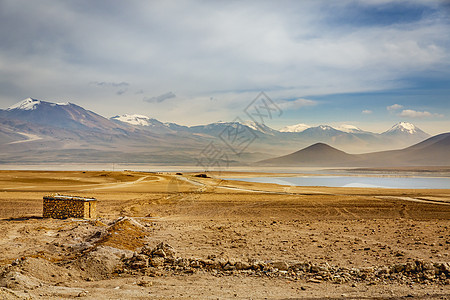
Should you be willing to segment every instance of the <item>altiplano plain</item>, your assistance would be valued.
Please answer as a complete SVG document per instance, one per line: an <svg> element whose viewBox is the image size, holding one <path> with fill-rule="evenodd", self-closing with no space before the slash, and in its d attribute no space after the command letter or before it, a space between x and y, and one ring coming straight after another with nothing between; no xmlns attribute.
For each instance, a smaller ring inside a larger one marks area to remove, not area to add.
<svg viewBox="0 0 450 300"><path fill-rule="evenodd" d="M448 299L450 292L450 190L420 190L357 188L297 187L223 180L210 173L211 178L200 178L188 173L180 175L169 173L71 171L63 172L37 171L0 171L0 250L0 299L41 299L83 297L87 299L168 299L218 299L353 298L395 299L412 296L423 299ZM98 198L98 220L64 219L42 219L42 197L50 192L93 197ZM229 172L221 177L252 177L266 174Z"/></svg>

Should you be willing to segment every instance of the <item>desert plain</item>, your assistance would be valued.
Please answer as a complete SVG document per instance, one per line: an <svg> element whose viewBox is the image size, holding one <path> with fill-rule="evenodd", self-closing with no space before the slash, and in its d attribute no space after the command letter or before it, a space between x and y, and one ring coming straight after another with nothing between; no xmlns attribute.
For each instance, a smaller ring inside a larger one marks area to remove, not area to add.
<svg viewBox="0 0 450 300"><path fill-rule="evenodd" d="M428 299L450 299L450 190L302 187L223 180L219 178L267 176L275 175L251 173L208 173L207 178L197 177L198 173L169 173L88 171L0 171L0 299L67 299L74 298L97 299L399 299L407 298ZM52 193L94 197L98 199L98 218L90 220L74 219L42 219L42 197Z"/></svg>

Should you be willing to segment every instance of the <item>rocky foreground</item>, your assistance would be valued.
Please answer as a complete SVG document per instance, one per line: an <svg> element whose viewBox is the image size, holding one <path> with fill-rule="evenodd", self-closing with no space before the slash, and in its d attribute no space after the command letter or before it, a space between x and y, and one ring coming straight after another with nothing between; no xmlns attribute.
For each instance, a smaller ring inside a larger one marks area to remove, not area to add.
<svg viewBox="0 0 450 300"><path fill-rule="evenodd" d="M225 259L212 254L205 257L182 257L177 255L176 249L164 242L160 242L154 246L145 243L131 251L132 246L141 244L148 239L150 223L126 217L122 217L111 221L85 221L69 229L60 229L57 234L59 242L55 242L50 246L56 248L52 256L43 252L21 257L2 267L0 274L0 299L39 298L48 298L66 296L75 297L90 297L89 291L80 287L82 282L101 282L106 280L130 278L140 279L134 282L136 286L147 288L151 287L153 278L168 278L201 274L215 277L260 278L315 284L328 283L356 287L360 285L373 286L399 285L404 286L440 286L445 290L450 291L450 263L419 260L408 262L359 268L355 267L350 268L337 265L330 261L316 262L279 260L275 257L269 260L248 259L244 261L233 259ZM302 290L307 289L301 285Z"/></svg>

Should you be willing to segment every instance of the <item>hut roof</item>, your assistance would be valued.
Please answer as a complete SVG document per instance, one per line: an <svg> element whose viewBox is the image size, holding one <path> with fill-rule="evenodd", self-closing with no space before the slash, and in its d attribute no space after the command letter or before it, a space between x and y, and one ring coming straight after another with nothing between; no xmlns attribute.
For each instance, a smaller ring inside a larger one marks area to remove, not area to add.
<svg viewBox="0 0 450 300"><path fill-rule="evenodd" d="M64 200L81 201L85 201L83 202L90 201L96 201L98 200L92 197L71 196L67 195L50 195L48 196L44 196L44 199L51 200Z"/></svg>

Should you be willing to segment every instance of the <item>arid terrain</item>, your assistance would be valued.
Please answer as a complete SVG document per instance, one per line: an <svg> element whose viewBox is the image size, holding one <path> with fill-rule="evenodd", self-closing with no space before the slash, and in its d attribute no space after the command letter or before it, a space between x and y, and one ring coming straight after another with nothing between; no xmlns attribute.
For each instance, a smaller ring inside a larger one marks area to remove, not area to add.
<svg viewBox="0 0 450 300"><path fill-rule="evenodd" d="M81 297L87 299L282 299L308 298L399 299L410 297L421 299L450 299L450 189L436 190L353 188L295 187L221 180L211 173L212 178L203 178L186 173L100 172L0 171L0 299L40 299ZM94 197L98 199L98 220L65 219L42 219L42 196L55 193ZM227 173L221 177L255 177L256 173Z"/></svg>

